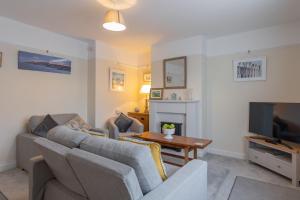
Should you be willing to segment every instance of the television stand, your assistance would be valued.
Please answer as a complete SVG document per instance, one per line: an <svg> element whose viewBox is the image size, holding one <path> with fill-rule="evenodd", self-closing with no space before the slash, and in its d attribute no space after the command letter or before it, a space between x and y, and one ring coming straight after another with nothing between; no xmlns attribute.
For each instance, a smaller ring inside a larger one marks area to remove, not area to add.
<svg viewBox="0 0 300 200"><path fill-rule="evenodd" d="M248 144L247 146L248 160L271 170L286 177L291 179L294 186L300 186L300 144L288 143L283 143L280 141L275 141L264 137L250 136L246 136L245 138Z"/></svg>

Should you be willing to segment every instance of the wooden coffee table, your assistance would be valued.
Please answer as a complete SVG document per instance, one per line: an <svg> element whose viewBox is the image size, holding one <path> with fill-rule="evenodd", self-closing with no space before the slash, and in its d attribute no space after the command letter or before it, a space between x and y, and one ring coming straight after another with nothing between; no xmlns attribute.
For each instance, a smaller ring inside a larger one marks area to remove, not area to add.
<svg viewBox="0 0 300 200"><path fill-rule="evenodd" d="M211 142L212 144L212 140L195 138L190 137L180 136L173 135L174 138L172 140L166 139L163 137L166 135L159 133L149 132L145 132L143 133L135 136L135 137L148 141L150 141L158 143L164 146L182 149L184 150L184 156L163 152L161 153L164 155L184 159L185 163L185 164L191 160L193 159L197 159L197 149L203 149L207 147ZM178 166L183 166L178 164L166 161L165 160L166 163ZM189 152L190 152L193 151L194 153L194 157L192 158L189 157Z"/></svg>

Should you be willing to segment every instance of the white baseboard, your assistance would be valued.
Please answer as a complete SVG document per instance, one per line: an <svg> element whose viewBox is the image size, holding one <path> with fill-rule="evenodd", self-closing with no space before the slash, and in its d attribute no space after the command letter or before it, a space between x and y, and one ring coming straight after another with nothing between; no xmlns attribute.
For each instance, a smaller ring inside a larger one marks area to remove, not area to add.
<svg viewBox="0 0 300 200"><path fill-rule="evenodd" d="M246 159L246 155L241 153L234 152L218 149L210 148L206 151L209 153L223 156L235 158L240 159L244 159L242 160Z"/></svg>
<svg viewBox="0 0 300 200"><path fill-rule="evenodd" d="M13 161L5 163L0 163L0 172L1 172L15 168L16 168L16 161Z"/></svg>

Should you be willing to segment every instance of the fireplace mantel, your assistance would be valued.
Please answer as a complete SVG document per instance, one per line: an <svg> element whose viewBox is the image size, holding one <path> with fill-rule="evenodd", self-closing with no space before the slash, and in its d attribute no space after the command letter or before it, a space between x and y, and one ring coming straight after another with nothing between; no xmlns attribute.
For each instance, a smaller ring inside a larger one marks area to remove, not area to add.
<svg viewBox="0 0 300 200"><path fill-rule="evenodd" d="M177 123L183 123L183 128L182 132L184 136L194 137L199 138L202 136L200 132L201 125L199 117L200 116L199 111L200 111L199 106L199 100L175 100L177 101L171 100L150 100L150 131L156 132L160 132L160 121L167 121Z"/></svg>
<svg viewBox="0 0 300 200"><path fill-rule="evenodd" d="M199 102L199 100L150 100L150 102L157 103L192 103Z"/></svg>

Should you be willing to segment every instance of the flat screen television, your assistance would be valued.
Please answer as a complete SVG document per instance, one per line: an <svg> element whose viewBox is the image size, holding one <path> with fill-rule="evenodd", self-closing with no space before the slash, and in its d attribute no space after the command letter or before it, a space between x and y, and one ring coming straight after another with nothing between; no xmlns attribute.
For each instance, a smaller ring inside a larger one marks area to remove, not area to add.
<svg viewBox="0 0 300 200"><path fill-rule="evenodd" d="M250 102L249 117L249 132L265 136L273 139L291 141L291 142L300 143L300 103L276 103L254 102Z"/></svg>

